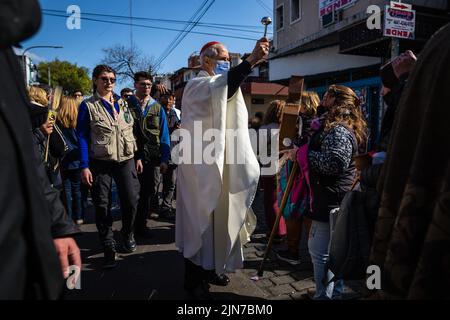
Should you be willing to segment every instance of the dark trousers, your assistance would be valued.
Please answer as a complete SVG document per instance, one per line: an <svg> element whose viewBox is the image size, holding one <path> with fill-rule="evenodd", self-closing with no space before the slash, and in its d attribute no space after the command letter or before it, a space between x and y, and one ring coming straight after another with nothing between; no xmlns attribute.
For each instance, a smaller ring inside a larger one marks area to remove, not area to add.
<svg viewBox="0 0 450 320"><path fill-rule="evenodd" d="M96 223L102 245L110 245L115 243L112 230L113 218L111 214L111 198L112 180L114 179L118 189L121 204L122 226L122 233L127 235L133 231L139 197L139 184L136 171L134 159L127 160L120 163L109 161L103 161L92 159L90 161L90 169L93 175L94 181L91 192L96 214Z"/></svg>
<svg viewBox="0 0 450 320"><path fill-rule="evenodd" d="M146 228L147 222L147 218L150 210L158 213L159 205L158 191L160 180L160 171L159 169L160 163L155 161L143 161L143 173L139 175L140 189L140 194L137 212L135 230L142 230Z"/></svg>
<svg viewBox="0 0 450 320"><path fill-rule="evenodd" d="M163 190L161 209L163 211L172 210L172 204L174 196L174 192L176 183L176 165L169 165L166 174L162 174Z"/></svg>
<svg viewBox="0 0 450 320"><path fill-rule="evenodd" d="M75 169L73 170L62 170L61 173L64 191L64 202L68 216L73 219L77 220L82 218L82 207L81 184L81 169Z"/></svg>

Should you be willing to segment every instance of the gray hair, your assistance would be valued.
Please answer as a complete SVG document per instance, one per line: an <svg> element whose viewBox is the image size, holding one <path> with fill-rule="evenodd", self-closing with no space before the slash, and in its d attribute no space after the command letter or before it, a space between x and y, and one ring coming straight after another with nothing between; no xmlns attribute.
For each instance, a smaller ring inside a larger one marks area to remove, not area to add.
<svg viewBox="0 0 450 320"><path fill-rule="evenodd" d="M200 56L200 62L202 66L204 62L204 57L214 58L218 56L219 55L219 51L215 45L209 47L202 52Z"/></svg>

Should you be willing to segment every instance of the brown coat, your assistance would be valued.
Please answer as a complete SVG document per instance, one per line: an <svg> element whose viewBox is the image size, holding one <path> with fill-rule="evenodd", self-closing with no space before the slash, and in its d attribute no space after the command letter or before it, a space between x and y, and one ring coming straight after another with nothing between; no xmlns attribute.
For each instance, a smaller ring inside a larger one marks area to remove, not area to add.
<svg viewBox="0 0 450 320"><path fill-rule="evenodd" d="M392 139L383 173L379 185L382 197L371 256L371 264L379 265L383 272L381 296L385 298L436 298L449 298L450 276L450 109L450 91L447 87L450 83L450 23L433 36L420 56L407 84L399 106L398 114L395 120Z"/></svg>

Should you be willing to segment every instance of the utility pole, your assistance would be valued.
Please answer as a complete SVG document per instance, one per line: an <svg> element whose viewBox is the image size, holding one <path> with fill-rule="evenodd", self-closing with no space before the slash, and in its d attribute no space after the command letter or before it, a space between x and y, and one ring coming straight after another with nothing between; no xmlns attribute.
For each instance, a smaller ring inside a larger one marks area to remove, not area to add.
<svg viewBox="0 0 450 320"><path fill-rule="evenodd" d="M400 52L400 39L395 37L391 39L391 57L392 61L395 57L399 56ZM400 3L403 2L400 0L396 0Z"/></svg>
<svg viewBox="0 0 450 320"><path fill-rule="evenodd" d="M392 38L391 43L391 59L393 59L399 55L400 53L400 39L398 38Z"/></svg>
<svg viewBox="0 0 450 320"><path fill-rule="evenodd" d="M51 86L51 71L49 66L48 68L48 84L50 88Z"/></svg>

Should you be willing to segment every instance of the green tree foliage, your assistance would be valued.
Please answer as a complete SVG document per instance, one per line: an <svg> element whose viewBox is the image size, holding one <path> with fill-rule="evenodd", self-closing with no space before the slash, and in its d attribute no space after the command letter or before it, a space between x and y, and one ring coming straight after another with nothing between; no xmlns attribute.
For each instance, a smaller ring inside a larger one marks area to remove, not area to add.
<svg viewBox="0 0 450 320"><path fill-rule="evenodd" d="M50 68L51 86L55 86L58 85L63 87L64 91L71 93L78 91L82 91L85 96L91 92L92 92L92 84L88 74L88 69L83 67L79 67L75 64L69 62L56 59L56 60L49 62L41 62L38 66L38 81L42 83L48 84L48 71Z"/></svg>

